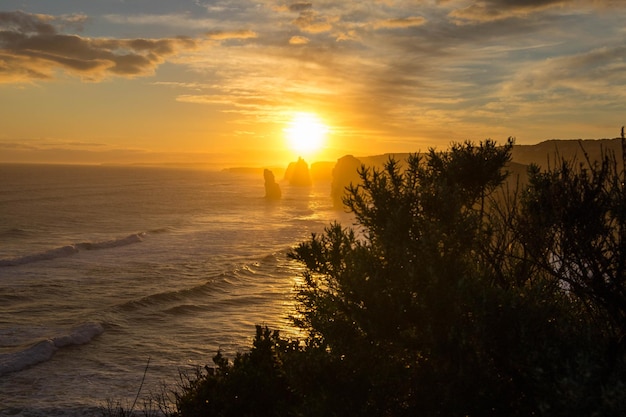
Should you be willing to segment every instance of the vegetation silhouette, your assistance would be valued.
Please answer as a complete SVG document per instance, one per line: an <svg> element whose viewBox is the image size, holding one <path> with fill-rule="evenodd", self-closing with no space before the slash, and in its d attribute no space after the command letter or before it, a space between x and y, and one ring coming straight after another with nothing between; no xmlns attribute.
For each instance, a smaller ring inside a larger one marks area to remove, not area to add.
<svg viewBox="0 0 626 417"><path fill-rule="evenodd" d="M290 255L307 266L297 293L298 308L292 320L307 334L303 341L283 339L278 332L259 326L251 349L229 361L218 352L214 359L215 368L200 369L175 392L175 416L608 416L624 415L626 411L626 287L626 192L623 170L618 170L615 155L607 152L599 162L561 160L547 171L531 165L524 189L511 187L507 178L513 140L499 147L493 141L453 144L448 151L411 155L402 163L390 157L383 169L360 167L359 182L348 187L343 201L357 219L354 228L335 223L296 247Z"/></svg>

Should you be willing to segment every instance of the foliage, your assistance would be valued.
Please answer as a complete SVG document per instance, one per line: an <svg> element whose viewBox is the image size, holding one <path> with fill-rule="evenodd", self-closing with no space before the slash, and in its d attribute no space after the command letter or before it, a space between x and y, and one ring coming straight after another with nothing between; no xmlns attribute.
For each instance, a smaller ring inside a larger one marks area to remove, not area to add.
<svg viewBox="0 0 626 417"><path fill-rule="evenodd" d="M411 155L403 166L391 157L383 169L361 168L359 185L349 187L344 202L357 218L353 229L335 223L296 247L290 255L307 266L297 296L298 308L293 321L308 333L304 342L284 340L278 333L259 327L251 351L237 356L231 365L219 352L214 359L216 367L196 372L175 396L179 416L253 416L527 416L622 415L626 411L624 343L626 301L623 277L626 205L623 176L607 158L598 165L578 166L564 160L557 168L542 173L536 166L529 170L529 184L521 193L504 188L513 140L500 147L491 142L455 144L446 152L431 150L424 155Z"/></svg>
<svg viewBox="0 0 626 417"><path fill-rule="evenodd" d="M604 155L602 160L594 163L580 164L577 170L574 161L562 160L554 169L542 173L536 165L529 169L530 186L523 196L521 207L520 226L522 241L535 262L557 282L567 288L583 302L588 312L600 320L600 324L609 323L614 337L622 350L626 331L626 191L623 179L619 174L614 155Z"/></svg>
<svg viewBox="0 0 626 417"><path fill-rule="evenodd" d="M232 364L219 352L213 359L216 368L197 369L195 377L181 377L182 387L176 394L177 416L278 416L289 415L292 397L282 366L282 356L291 350L297 349L297 343L288 342L280 338L278 331L271 332L268 328L257 327L256 335L250 352L237 355Z"/></svg>

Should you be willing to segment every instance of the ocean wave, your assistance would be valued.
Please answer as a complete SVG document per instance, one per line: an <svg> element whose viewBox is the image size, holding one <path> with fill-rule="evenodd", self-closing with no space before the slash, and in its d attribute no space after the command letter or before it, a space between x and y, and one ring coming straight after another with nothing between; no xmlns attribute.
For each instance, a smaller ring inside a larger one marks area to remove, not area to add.
<svg viewBox="0 0 626 417"><path fill-rule="evenodd" d="M58 349L69 346L85 344L104 332L102 325L98 323L86 323L73 329L70 333L49 339L40 341L22 350L12 353L0 354L0 376L13 372L17 372L26 368L48 360L53 356Z"/></svg>
<svg viewBox="0 0 626 417"><path fill-rule="evenodd" d="M115 239L93 243L89 242L82 243L75 245L79 250L93 250L106 249L124 246L129 245L134 243L138 243L142 241L142 237L145 236L145 233L135 233L122 238Z"/></svg>
<svg viewBox="0 0 626 417"><path fill-rule="evenodd" d="M28 264L36 262L66 257L73 255L81 251L90 250L98 250L114 248L141 242L145 233L135 233L122 238L113 239L99 242L86 242L63 246L46 251L14 258L0 259L0 267L16 266Z"/></svg>
<svg viewBox="0 0 626 417"><path fill-rule="evenodd" d="M192 287L175 290L156 293L145 296L138 299L125 302L116 307L123 311L133 311L139 309L158 305L163 307L196 298L200 299L204 299L214 293L219 292L227 292L228 290L222 288L222 287L231 285L220 276L203 283Z"/></svg>
<svg viewBox="0 0 626 417"><path fill-rule="evenodd" d="M201 306L190 304L182 304L165 310L164 313L177 316L180 315L194 314L202 312L206 309Z"/></svg>
<svg viewBox="0 0 626 417"><path fill-rule="evenodd" d="M7 238L19 238L24 237L30 235L29 231L25 229L17 228L12 228L0 231L0 237Z"/></svg>
<svg viewBox="0 0 626 417"><path fill-rule="evenodd" d="M152 234L156 234L167 233L172 231L172 228L168 227L163 227L165 228L159 228L151 230L147 233Z"/></svg>
<svg viewBox="0 0 626 417"><path fill-rule="evenodd" d="M209 310L218 310L224 306L238 305L245 306L266 299L268 295L276 291L275 286L282 287L284 280L299 274L298 270L282 264L281 259L285 260L289 249L262 256L258 260L243 264L229 270L217 273L203 282L187 287L157 292L132 300L126 301L116 306L119 311L132 312L144 309L157 310L168 315L180 315L196 313ZM269 287L261 288L257 286L259 281L269 283ZM252 294L240 295L251 290ZM239 294L232 298L233 294Z"/></svg>

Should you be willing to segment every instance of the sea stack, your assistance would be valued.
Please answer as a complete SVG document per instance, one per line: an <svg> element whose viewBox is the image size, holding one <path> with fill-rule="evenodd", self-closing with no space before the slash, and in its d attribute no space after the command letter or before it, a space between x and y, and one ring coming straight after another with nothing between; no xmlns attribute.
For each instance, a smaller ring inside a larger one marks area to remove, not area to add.
<svg viewBox="0 0 626 417"><path fill-rule="evenodd" d="M287 170L285 174L285 178L289 183L290 185L297 186L311 186L312 184L311 176L310 175L308 165L300 156L297 162L291 162L288 166Z"/></svg>
<svg viewBox="0 0 626 417"><path fill-rule="evenodd" d="M268 170L269 169L264 169L265 191L265 198L273 200L280 199L281 197L281 190L279 184L275 182L275 177L272 171Z"/></svg>
<svg viewBox="0 0 626 417"><path fill-rule="evenodd" d="M360 160L351 155L346 155L338 160L332 172L331 196L334 208L343 208L343 198L346 192L346 188L351 185L358 185L361 181L358 171L362 164Z"/></svg>

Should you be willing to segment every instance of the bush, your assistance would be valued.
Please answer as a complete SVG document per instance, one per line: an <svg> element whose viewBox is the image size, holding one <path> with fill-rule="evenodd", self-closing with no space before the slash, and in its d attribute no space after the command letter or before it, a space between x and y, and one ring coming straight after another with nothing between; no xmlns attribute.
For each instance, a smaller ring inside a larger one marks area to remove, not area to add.
<svg viewBox="0 0 626 417"><path fill-rule="evenodd" d="M238 354L232 364L218 352L213 359L216 368L198 369L193 377L185 376L181 379L183 383L182 388L175 396L176 405L179 416L288 416L295 400L291 392L284 372L282 360L289 352L298 350L298 344L281 339L278 332L257 326L252 348L248 353Z"/></svg>
<svg viewBox="0 0 626 417"><path fill-rule="evenodd" d="M625 200L621 175L604 162L600 167L573 172L567 164L542 174L536 167L529 170L530 186L520 195L502 188L513 140L502 147L491 141L453 145L448 152L429 151L425 156L410 155L404 167L391 158L382 170L361 168L359 185L349 187L343 203L356 215L355 229L331 223L324 232L297 246L290 255L305 264L304 282L297 292L298 308L293 321L308 333L303 343L282 339L278 333L259 327L251 350L229 362L218 353L214 360L216 367L197 372L175 397L179 416L252 416L436 416L621 415L626 409L623 322L626 300L623 288Z"/></svg>

